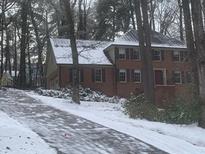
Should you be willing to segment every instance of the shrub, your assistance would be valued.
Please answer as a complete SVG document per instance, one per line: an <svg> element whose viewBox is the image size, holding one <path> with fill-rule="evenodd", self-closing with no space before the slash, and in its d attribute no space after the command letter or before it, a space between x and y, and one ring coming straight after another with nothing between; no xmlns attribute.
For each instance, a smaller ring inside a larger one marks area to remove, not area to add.
<svg viewBox="0 0 205 154"><path fill-rule="evenodd" d="M124 107L124 110L125 114L129 115L130 118L135 118L146 119L152 121L164 122L168 123L177 124L190 124L198 121L200 112L200 108L199 99L191 99L188 101L182 97L178 97L172 102L170 106L169 106L165 109L158 109L156 105L153 104L146 101L143 94L136 96L132 95L126 102L123 107Z"/></svg>
<svg viewBox="0 0 205 154"><path fill-rule="evenodd" d="M200 113L200 103L199 99L190 99L189 101L182 97L177 97L173 103L166 109L166 121L167 123L184 124L190 124L198 121Z"/></svg>
<svg viewBox="0 0 205 154"><path fill-rule="evenodd" d="M123 107L124 107L124 110L125 114L129 115L130 118L137 118L144 119L142 118L152 121L163 121L164 110L159 110L155 105L151 103L146 101L144 97L144 94L143 94L136 96L132 95L129 100L127 100Z"/></svg>

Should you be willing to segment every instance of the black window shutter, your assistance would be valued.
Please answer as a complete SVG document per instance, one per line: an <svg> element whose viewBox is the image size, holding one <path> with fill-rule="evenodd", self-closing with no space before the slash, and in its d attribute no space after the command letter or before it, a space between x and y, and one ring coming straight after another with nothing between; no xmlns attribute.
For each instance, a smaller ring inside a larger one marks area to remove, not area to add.
<svg viewBox="0 0 205 154"><path fill-rule="evenodd" d="M163 50L161 50L161 60L164 61L164 57L165 51Z"/></svg>
<svg viewBox="0 0 205 154"><path fill-rule="evenodd" d="M118 60L119 58L119 48L117 47L115 47L115 59Z"/></svg>
<svg viewBox="0 0 205 154"><path fill-rule="evenodd" d="M130 49L130 59L134 59L134 52L136 52L132 49Z"/></svg>
<svg viewBox="0 0 205 154"><path fill-rule="evenodd" d="M185 82L185 72L183 70L181 73L181 77L182 79L181 78L183 85Z"/></svg>
<svg viewBox="0 0 205 154"><path fill-rule="evenodd" d="M175 74L174 76L175 72L173 70L172 73L172 79L171 77L172 83L175 83Z"/></svg>
<svg viewBox="0 0 205 154"><path fill-rule="evenodd" d="M129 49L130 48L126 48L126 59L129 59L130 58Z"/></svg>
<svg viewBox="0 0 205 154"><path fill-rule="evenodd" d="M144 71L142 67L141 72L141 81L143 84L144 80Z"/></svg>
<svg viewBox="0 0 205 154"><path fill-rule="evenodd" d="M80 82L84 82L84 70L82 68L80 71Z"/></svg>
<svg viewBox="0 0 205 154"><path fill-rule="evenodd" d="M116 80L118 83L119 79L119 69L116 69Z"/></svg>
<svg viewBox="0 0 205 154"><path fill-rule="evenodd" d="M184 51L184 57L186 62L190 61L189 60L189 58L188 51Z"/></svg>
<svg viewBox="0 0 205 154"><path fill-rule="evenodd" d="M92 81L95 82L95 69L92 69Z"/></svg>
<svg viewBox="0 0 205 154"><path fill-rule="evenodd" d="M180 61L183 62L184 62L184 52L182 51L180 51Z"/></svg>
<svg viewBox="0 0 205 154"><path fill-rule="evenodd" d="M131 80L133 83L134 79L134 70L132 68L131 73Z"/></svg>
<svg viewBox="0 0 205 154"><path fill-rule="evenodd" d="M175 61L174 56L174 51L173 50L169 51L171 52L172 60L173 61Z"/></svg>
<svg viewBox="0 0 205 154"><path fill-rule="evenodd" d="M106 80L106 71L103 67L102 72L102 81L105 82Z"/></svg>
<svg viewBox="0 0 205 154"><path fill-rule="evenodd" d="M155 54L155 50L153 48L152 50L152 60L154 60L155 59L154 54Z"/></svg>
<svg viewBox="0 0 205 154"><path fill-rule="evenodd" d="M126 70L127 82L131 81L130 80L130 70L128 69Z"/></svg>
<svg viewBox="0 0 205 154"><path fill-rule="evenodd" d="M69 82L72 82L73 80L73 69L71 67L69 70Z"/></svg>

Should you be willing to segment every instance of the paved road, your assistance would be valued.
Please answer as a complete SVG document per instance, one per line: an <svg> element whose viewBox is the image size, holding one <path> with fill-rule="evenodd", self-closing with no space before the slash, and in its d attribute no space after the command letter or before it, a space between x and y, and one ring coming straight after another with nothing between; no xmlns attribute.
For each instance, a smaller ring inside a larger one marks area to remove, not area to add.
<svg viewBox="0 0 205 154"><path fill-rule="evenodd" d="M45 105L38 101L31 98L26 95L21 91L13 91L15 90L4 91L0 90L0 109L18 121L22 124L27 126L42 137L49 145L57 150L59 154L146 154L144 153L153 154L164 154L165 152L159 150L139 140L124 134L103 126L92 122L77 116L59 110L49 106Z"/></svg>

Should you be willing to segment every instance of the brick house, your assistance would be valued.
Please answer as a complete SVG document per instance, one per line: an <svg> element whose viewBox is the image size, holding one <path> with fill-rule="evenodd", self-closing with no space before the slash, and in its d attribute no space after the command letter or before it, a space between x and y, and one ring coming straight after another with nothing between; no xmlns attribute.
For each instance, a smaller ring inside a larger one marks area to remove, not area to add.
<svg viewBox="0 0 205 154"><path fill-rule="evenodd" d="M125 97L129 97L131 93L139 94L143 92L143 70L142 72L143 62L141 59L141 52L139 49L138 36L137 31L131 30L113 42L88 41L84 40L78 40L77 44L79 55L79 59L80 69L79 74L80 78L80 82L83 87L88 87L94 90L102 91L104 93L110 96L114 96L115 95ZM189 93L190 85L192 77L190 72L191 68L191 64L187 58L187 49L183 42L163 35L156 32L152 32L152 46L155 87L155 98L157 103L162 105L162 104L178 95L183 95ZM46 72L47 84L47 88L61 88L66 87L71 84L72 78L72 58L71 49L69 44L69 40L63 39L53 39L49 39L51 43L49 51L47 53Z"/></svg>

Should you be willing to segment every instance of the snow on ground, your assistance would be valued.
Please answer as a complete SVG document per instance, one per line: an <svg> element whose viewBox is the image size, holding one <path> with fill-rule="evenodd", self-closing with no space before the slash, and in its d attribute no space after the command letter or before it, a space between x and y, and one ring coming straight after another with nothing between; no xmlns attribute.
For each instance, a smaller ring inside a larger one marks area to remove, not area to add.
<svg viewBox="0 0 205 154"><path fill-rule="evenodd" d="M0 154L56 154L56 151L50 148L38 135L33 132L28 128L26 128L20 124L16 121L12 119L6 114L5 113L0 111Z"/></svg>
<svg viewBox="0 0 205 154"><path fill-rule="evenodd" d="M113 104L102 102L104 103L96 102L81 102L81 105L71 104L69 100L42 96L29 92L28 95L38 100L40 100L47 105L52 106L61 110L66 111L72 114L77 115L89 120L105 126L124 133L137 138L147 143L167 152L173 154L205 154L205 130L194 125L175 125L167 124L156 122L151 122L144 120L129 119L127 116L123 114L121 104Z"/></svg>

